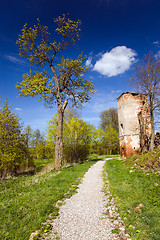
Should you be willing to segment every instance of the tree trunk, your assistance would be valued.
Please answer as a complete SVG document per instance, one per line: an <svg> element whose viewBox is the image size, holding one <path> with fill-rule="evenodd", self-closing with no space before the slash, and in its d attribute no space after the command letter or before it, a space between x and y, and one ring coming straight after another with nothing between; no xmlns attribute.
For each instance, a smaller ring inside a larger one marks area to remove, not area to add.
<svg viewBox="0 0 160 240"><path fill-rule="evenodd" d="M66 107L68 103L68 102L66 99L63 104L62 106L62 104L58 104L58 109L57 126L56 140L55 147L55 169L58 170L61 168L63 157L63 124L64 112Z"/></svg>
<svg viewBox="0 0 160 240"><path fill-rule="evenodd" d="M57 128L56 138L55 149L55 169L58 170L61 168L63 156L63 122L64 112L66 107L68 103L68 101L66 98L63 104L62 101L60 91L60 85L59 80L54 67L52 65L50 66L54 77L56 90L56 98L58 107L58 111Z"/></svg>
<svg viewBox="0 0 160 240"><path fill-rule="evenodd" d="M61 168L63 155L63 119L64 113L61 107L58 107L58 111L57 128L56 138L55 149L55 169L58 170Z"/></svg>
<svg viewBox="0 0 160 240"><path fill-rule="evenodd" d="M154 122L153 107L153 100L151 96L150 98L150 112L151 126L151 137L149 151L153 151L154 145L154 137L155 139L154 132Z"/></svg>
<svg viewBox="0 0 160 240"><path fill-rule="evenodd" d="M151 135L150 146L149 150L152 151L153 151L154 145L154 137L155 139L154 130L154 123L153 112L151 115Z"/></svg>

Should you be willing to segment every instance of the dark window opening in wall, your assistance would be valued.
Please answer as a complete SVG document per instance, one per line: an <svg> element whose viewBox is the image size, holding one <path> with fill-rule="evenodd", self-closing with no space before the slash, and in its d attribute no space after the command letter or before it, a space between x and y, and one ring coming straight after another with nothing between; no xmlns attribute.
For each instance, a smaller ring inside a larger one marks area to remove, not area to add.
<svg viewBox="0 0 160 240"><path fill-rule="evenodd" d="M123 123L120 124L121 132L123 135Z"/></svg>

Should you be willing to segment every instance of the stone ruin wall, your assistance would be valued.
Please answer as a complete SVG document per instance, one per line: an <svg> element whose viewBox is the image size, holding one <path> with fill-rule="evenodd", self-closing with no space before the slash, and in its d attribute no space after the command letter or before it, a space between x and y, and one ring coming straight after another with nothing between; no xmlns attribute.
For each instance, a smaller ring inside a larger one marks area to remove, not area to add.
<svg viewBox="0 0 160 240"><path fill-rule="evenodd" d="M118 107L118 112L119 128L120 148L120 152L121 156L126 158L131 156L135 153L139 153L143 151L147 151L149 146L149 138L151 131L150 117L148 105L148 98L146 95L137 93L130 93L126 92L128 93L124 93L117 99Z"/></svg>
<svg viewBox="0 0 160 240"><path fill-rule="evenodd" d="M160 149L160 132L157 132L155 136L155 138L154 143L155 147L159 147Z"/></svg>

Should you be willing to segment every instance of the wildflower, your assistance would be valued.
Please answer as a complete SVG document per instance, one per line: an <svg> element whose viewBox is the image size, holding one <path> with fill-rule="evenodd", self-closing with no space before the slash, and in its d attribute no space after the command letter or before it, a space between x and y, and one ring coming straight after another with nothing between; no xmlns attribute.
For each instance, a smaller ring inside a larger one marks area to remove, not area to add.
<svg viewBox="0 0 160 240"><path fill-rule="evenodd" d="M38 235L37 231L35 234L36 235Z"/></svg>
<svg viewBox="0 0 160 240"><path fill-rule="evenodd" d="M44 230L45 234L47 231L48 230Z"/></svg>
<svg viewBox="0 0 160 240"><path fill-rule="evenodd" d="M129 228L133 228L134 230L135 226L131 225L129 225Z"/></svg>
<svg viewBox="0 0 160 240"><path fill-rule="evenodd" d="M137 230L136 233L139 233L141 231Z"/></svg>

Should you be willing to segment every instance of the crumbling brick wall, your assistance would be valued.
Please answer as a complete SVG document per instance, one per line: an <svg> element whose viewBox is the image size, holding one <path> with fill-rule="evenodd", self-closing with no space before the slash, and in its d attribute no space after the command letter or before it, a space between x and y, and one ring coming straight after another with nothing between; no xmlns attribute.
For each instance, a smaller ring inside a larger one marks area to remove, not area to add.
<svg viewBox="0 0 160 240"><path fill-rule="evenodd" d="M135 153L138 153L143 151L147 151L149 146L149 139L151 131L150 117L148 103L148 97L144 94L135 93L131 93L127 92L120 95L121 96L117 99L118 107L118 113L119 127L120 149L120 153L122 157L129 157Z"/></svg>
<svg viewBox="0 0 160 240"><path fill-rule="evenodd" d="M155 147L160 147L160 132L157 132L155 136L155 138L154 143Z"/></svg>

